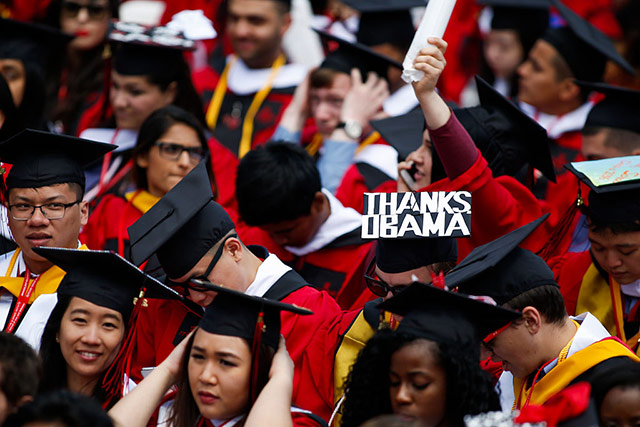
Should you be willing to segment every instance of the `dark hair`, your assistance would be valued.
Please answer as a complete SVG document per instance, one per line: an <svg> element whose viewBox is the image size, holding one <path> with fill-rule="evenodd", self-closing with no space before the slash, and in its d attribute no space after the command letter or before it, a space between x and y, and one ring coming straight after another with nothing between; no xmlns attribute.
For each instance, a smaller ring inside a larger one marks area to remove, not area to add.
<svg viewBox="0 0 640 427"><path fill-rule="evenodd" d="M202 101L193 84L189 67L187 63L182 55L174 56L172 55L171 59L176 61L171 68L175 72L171 73L161 72L146 76L149 82L159 87L162 91L166 91L171 83L176 82L176 96L172 104L190 112L204 127L206 123Z"/></svg>
<svg viewBox="0 0 640 427"><path fill-rule="evenodd" d="M328 68L317 68L310 72L309 79L309 88L326 88L331 86L335 78L341 72Z"/></svg>
<svg viewBox="0 0 640 427"><path fill-rule="evenodd" d="M23 97L20 105L16 106L18 111L18 115L26 127L36 129L45 130L45 124L44 116L46 101L46 90L45 79L43 71L39 66L29 61L21 60L25 69L25 83Z"/></svg>
<svg viewBox="0 0 640 427"><path fill-rule="evenodd" d="M622 357L615 361L610 359L608 368L600 371L590 380L592 387L591 397L595 400L597 410L600 411L604 400L609 391L615 388L628 389L640 389L640 364L627 357Z"/></svg>
<svg viewBox="0 0 640 427"><path fill-rule="evenodd" d="M550 285L544 285L529 290L522 293L503 304L503 306L520 312L526 307L530 306L536 308L544 317L548 323L562 324L568 316L565 306L563 297L558 286Z"/></svg>
<svg viewBox="0 0 640 427"><path fill-rule="evenodd" d="M60 296L45 326L41 340L40 349L40 356L42 360L43 370L44 374L39 389L39 393L56 391L67 387L67 363L62 354L57 338L59 332L62 319L73 297L69 296ZM92 393L93 397L102 403L106 401L108 397L105 390L101 387L107 369L98 381ZM127 332L126 327L123 336L123 341ZM127 319L124 319L124 325L127 325Z"/></svg>
<svg viewBox="0 0 640 427"><path fill-rule="evenodd" d="M584 136L592 136L600 132L605 132L604 145L619 150L624 155L631 155L633 151L640 148L640 133L625 129L612 128L608 127L588 126L583 128L581 132Z"/></svg>
<svg viewBox="0 0 640 427"><path fill-rule="evenodd" d="M313 200L317 192L321 191L322 187L319 173L312 159L304 148L291 143L281 142L270 142L251 151L244 156L238 165L236 183L236 196L241 217L249 225L256 226L296 219L310 213Z"/></svg>
<svg viewBox="0 0 640 427"><path fill-rule="evenodd" d="M174 125L179 123L187 126L195 131L205 153L205 157L210 178L213 179L213 174L210 167L208 143L201 123L190 113L175 105L169 105L153 112L143 123L138 134L136 145L133 150L132 155L134 159L141 155L148 153L156 142ZM138 188L147 189L148 185L145 169L140 167L134 162L133 178Z"/></svg>
<svg viewBox="0 0 640 427"><path fill-rule="evenodd" d="M588 206L583 205L581 208L582 212L588 217L588 227L591 232L598 233L609 231L614 234L620 234L640 231L640 220L622 222L608 221L604 219L590 216Z"/></svg>
<svg viewBox="0 0 640 427"><path fill-rule="evenodd" d="M568 63L558 52L554 52L550 60L550 64L554 71L555 81L559 83L565 79L569 78L573 80L575 77ZM588 98L590 92L589 90L585 90L578 86L579 92L579 97L581 104L586 102Z"/></svg>
<svg viewBox="0 0 640 427"><path fill-rule="evenodd" d="M95 400L82 395L65 390L59 390L54 392L41 395L37 397L34 401L22 406L16 415L7 421L7 427L20 427L29 423L40 422L54 422L62 424L65 427L81 427L85 426L100 427L112 427L113 423L107 414Z"/></svg>
<svg viewBox="0 0 640 427"><path fill-rule="evenodd" d="M27 396L35 396L38 390L38 385L42 376L42 369L39 357L33 349L24 341L20 338L11 334L4 332L0 332L0 389L11 406L16 406L22 397Z"/></svg>
<svg viewBox="0 0 640 427"><path fill-rule="evenodd" d="M179 378L177 384L178 391L172 409L171 418L173 427L192 427L196 425L200 416L199 410L193 396L188 377L188 367L191 351L197 330L190 338L184 353L181 364ZM260 393L268 381L269 372L275 351L271 347L267 346L263 343L260 348L260 354L258 360L258 369L256 389L256 396ZM248 348L251 349L251 344L245 340L247 344ZM250 393L249 388L246 393Z"/></svg>
<svg viewBox="0 0 640 427"><path fill-rule="evenodd" d="M389 330L381 330L372 337L361 351L351 370L347 381L341 426L347 427L360 425L370 419L380 415L393 413L389 395L390 381L388 375L393 354L406 345L422 338L410 334ZM434 342L438 349L438 358L446 374L447 381L446 394L446 416L451 426L464 426L463 417L470 414L477 414L500 408L499 400L488 374L481 369L479 363L479 348L463 347L459 345Z"/></svg>

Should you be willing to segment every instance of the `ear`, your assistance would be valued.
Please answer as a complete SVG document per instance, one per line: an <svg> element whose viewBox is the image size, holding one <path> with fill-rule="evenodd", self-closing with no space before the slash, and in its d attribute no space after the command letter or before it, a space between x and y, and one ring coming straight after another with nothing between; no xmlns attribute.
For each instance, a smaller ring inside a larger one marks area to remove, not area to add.
<svg viewBox="0 0 640 427"><path fill-rule="evenodd" d="M282 17L282 24L280 32L280 37L282 38L291 25L292 21L291 13L287 11Z"/></svg>
<svg viewBox="0 0 640 427"><path fill-rule="evenodd" d="M135 161L137 166L143 169L147 169L149 165L149 151L143 152L136 156Z"/></svg>
<svg viewBox="0 0 640 427"><path fill-rule="evenodd" d="M87 225L86 224L88 220L89 214L88 202L84 201L83 201L79 203L80 211L80 220L81 226Z"/></svg>
<svg viewBox="0 0 640 427"><path fill-rule="evenodd" d="M311 208L311 214L317 214L321 212L328 201L326 197L322 191L319 191L315 193L312 203Z"/></svg>
<svg viewBox="0 0 640 427"><path fill-rule="evenodd" d="M234 260L234 261L238 262L242 259L243 251L243 246L240 240L234 237L230 237L225 243L225 249L230 253Z"/></svg>
<svg viewBox="0 0 640 427"><path fill-rule="evenodd" d="M528 306L523 309L522 314L523 326L528 330L530 334L534 335L538 333L540 329L542 322L542 318L540 312L536 308L531 306Z"/></svg>
<svg viewBox="0 0 640 427"><path fill-rule="evenodd" d="M34 400L33 396L29 395L25 395L20 398L19 399L16 404L16 409L24 405L25 404L30 402Z"/></svg>
<svg viewBox="0 0 640 427"><path fill-rule="evenodd" d="M175 100L177 96L177 83L175 80L173 83L172 81L164 92L165 107L166 106L172 104Z"/></svg>
<svg viewBox="0 0 640 427"><path fill-rule="evenodd" d="M580 98L581 91L580 86L576 85L573 78L566 78L559 84L559 94L558 92L559 98L563 101L570 101L575 100Z"/></svg>

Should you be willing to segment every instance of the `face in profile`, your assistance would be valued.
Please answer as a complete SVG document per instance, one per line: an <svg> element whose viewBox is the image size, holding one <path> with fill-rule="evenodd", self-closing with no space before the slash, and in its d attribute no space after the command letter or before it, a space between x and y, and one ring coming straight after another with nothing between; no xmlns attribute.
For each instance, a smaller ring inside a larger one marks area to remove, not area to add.
<svg viewBox="0 0 640 427"><path fill-rule="evenodd" d="M147 191L153 195L161 197L168 193L177 183L193 169L204 156L204 150L197 133L194 129L183 123L174 123L147 152L140 155L136 160L138 166L146 170Z"/></svg>
<svg viewBox="0 0 640 427"><path fill-rule="evenodd" d="M249 346L246 341L238 337L213 334L200 329L195 334L192 347L188 356L188 379L193 398L202 416L209 419L229 419L247 412L249 404L249 392L251 361L251 355Z"/></svg>
<svg viewBox="0 0 640 427"><path fill-rule="evenodd" d="M61 352L67 364L67 376L69 384L90 384L95 382L111 364L119 352L125 333L125 327L122 314L117 311L97 305L78 297L73 297L62 318L57 336ZM71 390L90 394L93 390Z"/></svg>
<svg viewBox="0 0 640 427"><path fill-rule="evenodd" d="M445 425L447 380L445 371L441 364L437 346L434 342L423 339L418 339L405 345L392 354L389 374L390 386L389 393L393 413L408 421L418 421L423 426L432 427Z"/></svg>

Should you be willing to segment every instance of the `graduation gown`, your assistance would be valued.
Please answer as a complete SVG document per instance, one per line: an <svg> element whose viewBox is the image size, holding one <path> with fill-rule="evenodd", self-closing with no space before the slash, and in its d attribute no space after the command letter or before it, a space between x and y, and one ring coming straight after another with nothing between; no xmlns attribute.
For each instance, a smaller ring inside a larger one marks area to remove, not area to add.
<svg viewBox="0 0 640 427"><path fill-rule="evenodd" d="M296 87L300 84L306 75L306 68L298 64L285 64L279 68L273 82L269 85L271 69L250 69L240 59L233 56L224 57L219 49L212 58L212 62L192 75L195 88L202 96L203 102L207 107L207 124L212 130L215 138L237 156L239 154L244 122L251 105L259 105L252 122L251 148L266 143L274 132L284 110L291 100ZM214 94L220 82L227 85L221 101L215 98ZM211 114L212 104L220 109L214 124ZM264 100L260 103L256 96L262 89L266 90Z"/></svg>
<svg viewBox="0 0 640 427"><path fill-rule="evenodd" d="M615 358L626 357L640 363L639 358L621 342L616 338L609 336L606 330L591 313L575 318L580 324L574 337L568 345L567 357L557 358L542 368L545 375L530 387L526 387L526 379L515 378L508 372L504 372L500 380L500 387L504 394L515 396L515 400L507 403L502 395L503 410L520 409L528 403L535 405L542 405L551 397L569 385L580 380L587 380L593 377L601 364Z"/></svg>
<svg viewBox="0 0 640 427"><path fill-rule="evenodd" d="M638 301L628 313L624 308L628 300L636 300L638 299L624 294L622 290L625 285L621 285L611 278L607 274L596 262L589 251L570 254L561 262L557 264L554 272L564 298L566 307L569 314L580 313L587 311L593 314L611 334L624 342L634 351L640 351L638 344L640 337L640 318L638 314Z"/></svg>
<svg viewBox="0 0 640 427"><path fill-rule="evenodd" d="M22 338L34 348L39 348L40 340L44 328L57 299L51 300L46 297L55 294L60 282L66 273L55 265L43 273L37 276L32 275L31 282L37 280L34 290L28 300L27 305L19 318L13 330L14 334ZM3 275L0 279L0 326L3 331L7 331L8 323L15 308L25 280L21 275L25 274L26 266L22 254L20 248L0 256L0 271ZM83 244L79 249L88 249Z"/></svg>
<svg viewBox="0 0 640 427"><path fill-rule="evenodd" d="M292 401L296 406L311 411L325 420L329 419L333 406L333 360L339 337L346 327L340 307L336 303L326 292L321 292L307 284L303 278L284 264L274 254L268 254L264 248L253 246L249 248L260 258L265 259L259 268L256 278L245 293L278 300L310 309L315 314L308 316L300 316L284 311L281 317L281 332L287 343L288 352L294 363L294 375ZM132 378L141 378L139 368L155 366L164 360L178 342L199 322L198 313L191 311L182 303L174 301L164 301L156 304L149 300L149 306L140 312L137 340L133 358Z"/></svg>
<svg viewBox="0 0 640 427"><path fill-rule="evenodd" d="M373 247L371 242L366 242L361 239L361 215L350 208L346 208L330 193L325 189L321 190L329 200L331 207L331 213L329 217L322 225L312 240L303 247L285 247L291 254L292 258L286 260L306 281L321 290L325 290L332 296L344 310L354 310L362 308L363 304L368 301L376 298L367 288L363 276Z"/></svg>

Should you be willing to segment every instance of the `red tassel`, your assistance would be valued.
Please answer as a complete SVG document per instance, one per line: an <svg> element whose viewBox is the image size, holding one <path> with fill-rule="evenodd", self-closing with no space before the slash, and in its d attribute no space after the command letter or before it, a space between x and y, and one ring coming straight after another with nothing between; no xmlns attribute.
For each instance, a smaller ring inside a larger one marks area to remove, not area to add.
<svg viewBox="0 0 640 427"><path fill-rule="evenodd" d="M131 367L131 362L137 330L136 325L140 311L144 304L144 295L147 289L143 288L134 302L134 306L128 324L128 332L122 343L119 353L107 370L103 378L102 387L106 393L106 398L103 406L105 409L114 404L124 395L128 385Z"/></svg>
<svg viewBox="0 0 640 427"><path fill-rule="evenodd" d="M264 313L261 311L258 316L254 333L251 352L252 355L251 378L250 388L251 404L255 402L257 398L257 386L259 366L260 348L261 347L262 335L264 331Z"/></svg>
<svg viewBox="0 0 640 427"><path fill-rule="evenodd" d="M432 280L432 286L433 286L440 289L446 289L445 280L443 272L441 270L437 276L434 272L430 271L431 276Z"/></svg>
<svg viewBox="0 0 640 427"><path fill-rule="evenodd" d="M572 231L571 226L580 208L585 203L581 195L580 183L578 186L578 193L576 202L571 205L563 215L560 221L553 230L549 240L537 254L546 261L548 261L554 256L560 254L556 254L559 245L566 236L566 234Z"/></svg>

